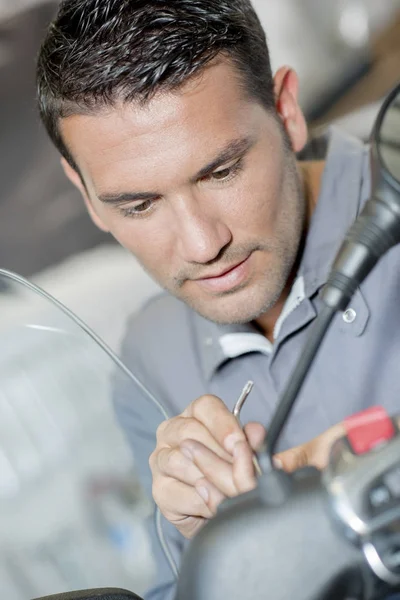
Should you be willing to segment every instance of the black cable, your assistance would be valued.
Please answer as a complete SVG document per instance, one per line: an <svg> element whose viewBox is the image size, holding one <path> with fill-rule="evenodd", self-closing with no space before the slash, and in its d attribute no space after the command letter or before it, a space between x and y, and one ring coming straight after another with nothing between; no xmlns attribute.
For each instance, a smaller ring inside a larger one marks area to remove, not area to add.
<svg viewBox="0 0 400 600"><path fill-rule="evenodd" d="M271 463L277 442L291 412L293 405L302 386L327 330L335 314L335 310L328 306L324 307L313 324L311 329L309 338L299 360L275 411L268 429L265 445L265 451Z"/></svg>

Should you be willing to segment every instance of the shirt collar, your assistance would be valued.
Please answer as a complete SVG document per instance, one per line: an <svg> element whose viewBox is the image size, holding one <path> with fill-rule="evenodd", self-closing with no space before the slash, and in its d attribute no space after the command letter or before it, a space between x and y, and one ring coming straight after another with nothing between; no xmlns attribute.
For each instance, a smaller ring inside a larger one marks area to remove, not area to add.
<svg viewBox="0 0 400 600"><path fill-rule="evenodd" d="M293 287L299 300L298 289L302 288L302 298L313 296L326 281L333 261L347 230L356 218L362 199L368 197L370 186L367 149L363 143L332 126L328 131L329 142L319 198L313 214L296 282ZM252 323L236 325L218 325L193 312L193 321L198 348L199 357L205 377L208 381L223 363L237 356L251 352L261 352L268 355L272 350L272 345L257 329ZM293 309L293 295L291 292L279 322L280 328L286 314Z"/></svg>
<svg viewBox="0 0 400 600"><path fill-rule="evenodd" d="M359 140L332 126L328 131L329 141L326 165L322 178L321 189L316 207L312 216L310 227L307 237L299 272L304 277L306 297L311 297L327 280L331 266L347 231L357 216L362 200L368 196L370 188L370 179L368 165L368 148Z"/></svg>

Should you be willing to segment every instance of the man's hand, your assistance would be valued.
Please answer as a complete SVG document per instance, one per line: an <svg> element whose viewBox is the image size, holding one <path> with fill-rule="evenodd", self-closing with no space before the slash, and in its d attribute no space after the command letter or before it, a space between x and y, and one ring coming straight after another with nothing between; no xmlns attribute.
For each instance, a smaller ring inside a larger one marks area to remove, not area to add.
<svg viewBox="0 0 400 600"><path fill-rule="evenodd" d="M258 446L264 438L266 430L259 424L248 424L245 435L236 419L219 398L207 395L196 400L180 415L161 424L157 432L157 445L149 460L153 476L153 496L162 513L186 537L191 538L207 520L215 515L218 506L226 497L232 497L253 489L257 483L252 462L252 449Z"/></svg>
<svg viewBox="0 0 400 600"><path fill-rule="evenodd" d="M327 465L329 457L329 453L333 443L339 438L345 435L345 429L343 425L339 423L317 437L306 443L292 448L276 455L274 458L276 465L288 472L292 472L302 467L309 466L314 466L319 469L323 469Z"/></svg>
<svg viewBox="0 0 400 600"><path fill-rule="evenodd" d="M259 447L266 433L264 427L258 423L250 423L246 425L244 433L236 419L219 398L207 395L196 400L180 415L161 424L157 432L157 445L149 460L153 478L153 497L165 517L187 538L193 537L206 521L214 516L220 503L227 497L233 497L252 489L257 485L252 460L253 451ZM343 427L339 424L311 441L275 456L279 466L288 471L292 471L309 464L323 469L328 459L329 451L333 441L345 433Z"/></svg>

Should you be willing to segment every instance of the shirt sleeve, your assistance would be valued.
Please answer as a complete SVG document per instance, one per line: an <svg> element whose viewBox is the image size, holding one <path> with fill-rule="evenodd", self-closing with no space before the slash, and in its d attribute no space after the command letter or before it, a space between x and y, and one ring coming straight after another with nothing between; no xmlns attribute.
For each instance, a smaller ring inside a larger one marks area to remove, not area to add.
<svg viewBox="0 0 400 600"><path fill-rule="evenodd" d="M113 399L117 420L122 428L133 454L135 466L141 483L147 496L154 504L154 516L147 520L147 527L150 538L154 562L156 570L155 579L152 586L145 595L145 600L173 600L176 589L176 584L173 573L162 547L157 533L155 515L155 504L152 498L152 477L149 465L149 457L156 445L156 432L159 425L165 418L160 411L151 401L141 389L125 376L117 373L114 379L113 392ZM179 566L186 540L165 518L161 516L161 523L166 543L177 565ZM132 358L132 347L124 343L122 355L122 360L128 367L132 364L134 373L144 384L143 371L140 367L141 361L138 356ZM129 348L129 356L126 355Z"/></svg>

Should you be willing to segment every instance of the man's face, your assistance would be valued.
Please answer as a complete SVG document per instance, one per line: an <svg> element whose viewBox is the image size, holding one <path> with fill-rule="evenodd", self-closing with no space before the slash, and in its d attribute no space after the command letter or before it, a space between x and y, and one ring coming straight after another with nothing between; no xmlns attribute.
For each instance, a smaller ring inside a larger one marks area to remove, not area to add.
<svg viewBox="0 0 400 600"><path fill-rule="evenodd" d="M91 115L76 115L62 120L62 134L81 172L86 188L80 187L96 225L108 231L126 248L134 254L153 278L162 286L208 319L221 323L248 322L258 317L274 305L280 296L295 262L303 227L304 203L294 157L276 117L245 95L242 85L229 61L211 66L198 80L192 82L178 92L158 94L147 105L127 104Z"/></svg>

